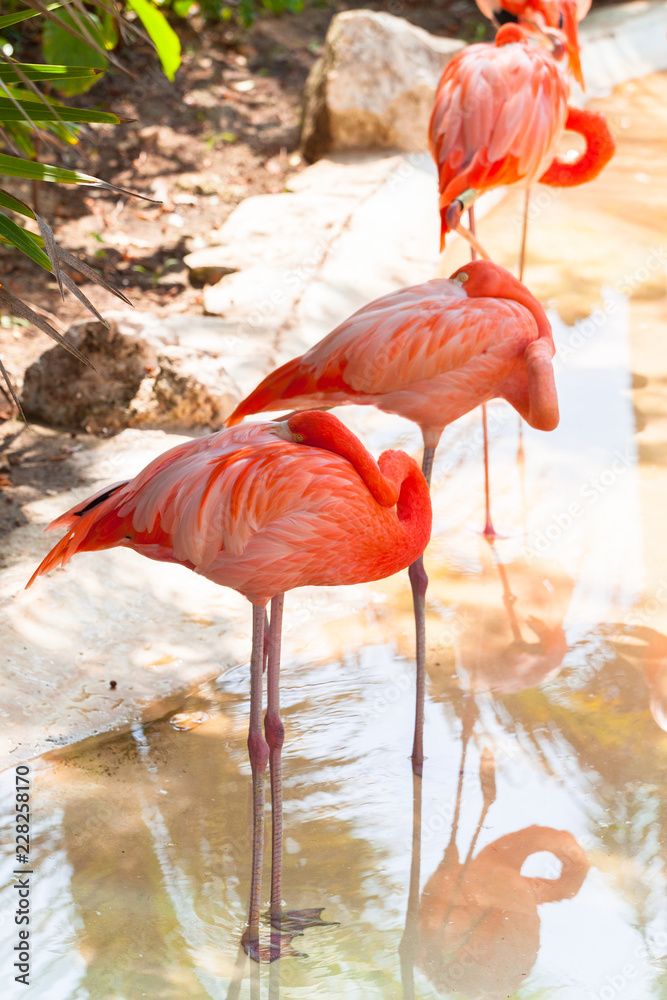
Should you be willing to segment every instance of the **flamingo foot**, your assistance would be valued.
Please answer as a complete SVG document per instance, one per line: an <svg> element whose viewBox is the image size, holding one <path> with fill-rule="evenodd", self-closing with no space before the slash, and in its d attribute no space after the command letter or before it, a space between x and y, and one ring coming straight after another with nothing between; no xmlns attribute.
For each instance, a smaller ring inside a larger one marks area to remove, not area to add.
<svg viewBox="0 0 667 1000"><path fill-rule="evenodd" d="M246 929L241 939L241 944L247 956L253 961L259 964L268 964L280 958L287 957L309 957L304 953L296 950L292 945L292 940L296 935L292 933L278 933L272 929L271 938L269 942L263 942L258 937L253 938Z"/></svg>
<svg viewBox="0 0 667 1000"><path fill-rule="evenodd" d="M487 514L485 525L483 532L484 537L489 541L492 541L496 539L502 537L496 532L491 520L490 515Z"/></svg>
<svg viewBox="0 0 667 1000"><path fill-rule="evenodd" d="M301 934L306 928L314 927L339 926L339 921L325 921L321 917L324 907L316 907L297 910L290 910L282 911L277 917L271 916L271 925L284 933L289 933L293 935Z"/></svg>
<svg viewBox="0 0 667 1000"><path fill-rule="evenodd" d="M292 942L295 937L302 935L307 928L318 927L337 926L338 922L325 921L320 918L324 907L282 911L278 915L264 914L271 922L270 940L266 941L261 940L258 933L253 935L248 927L241 938L242 948L251 960L261 964L268 964L285 957L308 957L306 953L300 952L293 947Z"/></svg>

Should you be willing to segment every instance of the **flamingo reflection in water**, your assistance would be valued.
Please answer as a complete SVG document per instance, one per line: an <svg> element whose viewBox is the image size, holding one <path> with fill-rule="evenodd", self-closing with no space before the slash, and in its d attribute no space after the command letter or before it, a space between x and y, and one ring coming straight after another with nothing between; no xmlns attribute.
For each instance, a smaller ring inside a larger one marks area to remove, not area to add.
<svg viewBox="0 0 667 1000"><path fill-rule="evenodd" d="M667 732L667 636L651 627L639 624L623 625L613 629L616 637L612 638L611 644L618 656L642 672L643 680L649 692L649 710L655 722L663 731Z"/></svg>
<svg viewBox="0 0 667 1000"><path fill-rule="evenodd" d="M574 580L555 562L544 559L528 560L522 557L503 564L494 545L484 542L480 545L481 571L464 585L473 591L472 600L455 600L456 618L463 625L454 635L456 666L462 685L471 691L499 696L518 693L553 679L560 671L568 648L563 624L574 589Z"/></svg>
<svg viewBox="0 0 667 1000"><path fill-rule="evenodd" d="M501 1000L520 988L535 963L540 945L540 920L538 908L543 903L571 899L578 893L588 873L589 859L570 832L534 824L505 835L486 845L475 857L475 847L486 817L496 798L495 763L488 748L481 752L479 774L484 804L468 850L462 861L457 842L467 753L476 715L473 697L469 696L463 714L462 753L452 827L442 860L427 882L419 899L419 864L413 860L406 926L400 949L404 1000L414 999L414 967L420 968L438 992L449 995L450 991L477 1000ZM523 876L520 870L529 857L540 852L552 853L560 865L560 872L549 878Z"/></svg>

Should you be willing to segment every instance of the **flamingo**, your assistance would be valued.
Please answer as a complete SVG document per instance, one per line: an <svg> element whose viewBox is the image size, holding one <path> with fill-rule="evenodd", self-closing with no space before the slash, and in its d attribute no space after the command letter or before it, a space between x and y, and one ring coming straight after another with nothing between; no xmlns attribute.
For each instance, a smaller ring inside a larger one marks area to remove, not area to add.
<svg viewBox="0 0 667 1000"><path fill-rule="evenodd" d="M574 898L582 887L590 866L587 855L569 831L533 825L504 835L488 844L473 858L471 848L464 862L460 862L455 841L450 841L440 864L424 887L418 913L416 962L440 994L447 995L450 990L464 995L499 1000L518 991L537 960L540 944L539 905ZM546 851L555 856L561 864L561 873L555 877L531 877L520 874L528 857ZM476 962L464 961L472 953Z"/></svg>
<svg viewBox="0 0 667 1000"><path fill-rule="evenodd" d="M416 422L422 431L424 446L422 470L429 486L435 450L445 427L481 403L501 395L536 429L553 430L559 418L552 362L555 351L550 324L538 300L509 271L488 261L474 261L456 271L450 279L435 279L385 295L359 310L304 354L271 373L233 412L226 423L231 427L250 414L291 407L295 409L351 403L372 405ZM423 763L423 717L425 670L425 595L428 581L421 556L409 567L416 623L416 712L412 762L415 773L421 774ZM492 535L487 493L487 535Z"/></svg>
<svg viewBox="0 0 667 1000"><path fill-rule="evenodd" d="M355 584L385 578L407 567L423 552L431 533L431 508L428 487L416 462L402 451L384 451L377 463L356 437L331 413L307 412L276 421L228 429L181 444L155 459L132 480L108 487L59 516L46 530L66 529L66 534L45 557L26 586L40 575L65 564L75 553L124 546L152 559L178 563L218 584L238 590L251 602L253 610L250 709L248 744L253 784L253 849L248 923L243 942L250 956L260 960L259 915L264 834L264 773L270 762L272 811L272 854L271 923L279 928L282 917L282 800L281 751L285 732L279 714L279 666L283 593L295 587ZM261 728L266 606L271 602L267 676L268 700L264 738ZM275 949L272 936L271 959L280 955L280 942Z"/></svg>
<svg viewBox="0 0 667 1000"><path fill-rule="evenodd" d="M558 48L562 36L563 46L567 52L569 68L578 83L584 90L584 82L581 66L577 25L589 11L592 0L476 0L477 6L484 15L498 25L511 22L517 22L529 32L535 31L552 39Z"/></svg>
<svg viewBox="0 0 667 1000"><path fill-rule="evenodd" d="M535 181L554 186L574 186L595 178L612 156L615 146L604 117L596 112L568 107L568 85L551 55L529 43L528 36L517 24L502 25L493 44L481 43L464 48L447 66L439 82L429 129L431 151L438 168L441 224L441 250L447 233L456 229L482 257L487 255L472 233L461 225L461 215L483 191L502 185L530 186ZM565 130L581 134L587 149L571 164L554 158L559 141Z"/></svg>
<svg viewBox="0 0 667 1000"><path fill-rule="evenodd" d="M475 855L475 848L497 796L495 759L487 746L480 753L479 774L482 807L463 861L459 851L461 814L467 812L463 788L472 776L466 762L477 714L474 698L467 697L462 711L461 755L451 828L441 863L425 884L420 899L420 796L413 812L413 834L409 893L405 927L399 949L404 1000L414 1000L414 966L418 966L439 992L496 1000L509 996L521 985L538 956L540 932L540 920L537 907L542 903L574 898L582 886L590 866L586 854L568 831L533 825L498 838ZM541 851L554 854L563 867L557 878L533 878L520 874L526 858Z"/></svg>

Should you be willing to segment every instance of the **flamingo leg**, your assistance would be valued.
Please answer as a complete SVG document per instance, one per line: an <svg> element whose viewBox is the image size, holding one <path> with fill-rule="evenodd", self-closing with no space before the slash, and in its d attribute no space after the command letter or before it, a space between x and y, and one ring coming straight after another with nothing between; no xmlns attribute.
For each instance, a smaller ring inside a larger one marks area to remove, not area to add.
<svg viewBox="0 0 667 1000"><path fill-rule="evenodd" d="M522 234L519 261L519 266L518 275L519 281L523 281L523 277L525 264L527 234L528 216L530 201L530 197L531 191L529 186L525 191L524 210L522 228Z"/></svg>
<svg viewBox="0 0 667 1000"><path fill-rule="evenodd" d="M518 422L518 434L517 463L519 474L522 502L522 515L524 536L527 536L528 531L527 522L527 513L528 515L525 467L525 456L523 434L523 424L521 416L517 414Z"/></svg>
<svg viewBox="0 0 667 1000"><path fill-rule="evenodd" d="M414 775L422 776L424 756L423 747L424 709L425 699L425 666L426 652L425 629L425 598L428 582L428 578L423 565L423 556L420 556L409 568L409 576L412 590L416 633L416 694L414 739L411 758ZM427 483L430 488L432 470L435 448L431 447L424 447L422 470Z"/></svg>
<svg viewBox="0 0 667 1000"><path fill-rule="evenodd" d="M522 235L519 260L518 275L519 281L523 281L526 255L528 216L530 203L531 189L529 186L525 191L524 209L522 229ZM520 473L524 518L525 523L525 513L527 509L526 501L525 480L525 466L524 459L522 417L518 415L518 434L519 440L518 444L517 459Z"/></svg>
<svg viewBox="0 0 667 1000"><path fill-rule="evenodd" d="M488 442L487 410L486 403L482 403L482 416L484 459L485 487L485 520L484 535L488 538L495 538L496 534L491 520L490 511L490 488L489 475ZM470 205L468 212L470 231L474 236L475 232L474 206ZM471 261L477 258L478 247L473 243L471 243Z"/></svg>
<svg viewBox="0 0 667 1000"><path fill-rule="evenodd" d="M470 244L472 259L476 259L477 255L486 260L491 259L479 242L476 237L472 210L474 199L478 193L472 189L465 192L451 203L447 209L444 218L448 229L456 231ZM470 223L468 230L463 226L460 220L463 212L467 206ZM442 242L440 250L444 249L444 242Z"/></svg>
<svg viewBox="0 0 667 1000"><path fill-rule="evenodd" d="M512 633L514 642L523 642L523 637L521 633L519 622L515 610L516 596L512 593L507 573L505 567L499 559L495 551L495 547L491 545L493 556L499 575L503 592L503 601Z"/></svg>
<svg viewBox="0 0 667 1000"><path fill-rule="evenodd" d="M461 236L467 240L475 254L471 259L476 259L476 255L479 255L482 259L491 260L490 256L481 245L472 231L459 224L456 228L456 230Z"/></svg>
<svg viewBox="0 0 667 1000"><path fill-rule="evenodd" d="M488 430L487 421L487 407L485 403L482 406L482 414L484 461L485 495L485 525L483 533L487 539L495 539L497 536L491 519L490 506L490 487L489 464Z"/></svg>
<svg viewBox="0 0 667 1000"><path fill-rule="evenodd" d="M251 881L248 926L242 941L248 955L258 961L259 957L259 918L262 870L264 847L264 814L265 802L264 783L269 754L269 748L262 734L263 666L264 660L265 608L253 605L253 629L251 663L250 717L248 739L248 746L252 775L253 803L253 835Z"/></svg>
<svg viewBox="0 0 667 1000"><path fill-rule="evenodd" d="M413 772L413 814L411 860L408 901L404 931L399 947L399 953L403 991L403 1000L415 1000L414 979L414 967L418 944L418 923L421 856L422 798L422 777Z"/></svg>
<svg viewBox="0 0 667 1000"><path fill-rule="evenodd" d="M284 727L280 717L279 680L281 641L284 595L280 594L273 598L271 605L267 684L267 711L264 722L266 739L269 750L270 778L271 782L272 828L271 894L270 915L272 926L279 928L282 903L282 849L283 827L282 798L282 777L281 754L284 741ZM280 956L280 934L272 935L271 959L276 958Z"/></svg>
<svg viewBox="0 0 667 1000"><path fill-rule="evenodd" d="M268 661L270 641L270 627L268 611L265 608L264 623L265 621L264 630L264 638L263 661L263 672L266 672Z"/></svg>

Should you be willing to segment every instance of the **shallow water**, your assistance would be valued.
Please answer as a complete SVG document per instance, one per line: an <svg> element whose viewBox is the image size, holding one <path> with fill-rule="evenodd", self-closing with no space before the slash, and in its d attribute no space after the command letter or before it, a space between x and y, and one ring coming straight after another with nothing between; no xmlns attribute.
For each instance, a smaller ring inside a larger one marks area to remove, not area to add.
<svg viewBox="0 0 667 1000"><path fill-rule="evenodd" d="M248 669L242 661L187 697L169 716L125 734L99 737L32 762L32 984L16 994L60 1000L259 996L354 998L557 998L561 1000L644 1000L667 997L667 919L664 866L667 819L663 796L667 746L667 567L663 525L667 454L665 448L665 263L661 242L666 226L664 118L667 76L622 87L605 105L617 124L618 156L596 184L537 205L527 282L553 304L562 421L550 436L523 428L524 462L518 458L518 418L504 403L490 406L494 520L502 536L492 548L478 534L482 521L480 416L473 413L446 432L434 469L435 533L427 554L429 673L420 855L414 851L413 780L408 758L413 720L412 609L406 575L371 587L289 594L283 665L285 824L284 897L288 908L322 907L327 926L309 928L290 945L302 955L259 967L238 953L247 907L251 821L247 751ZM351 407L344 416L375 451L398 445L416 453L420 437L409 424L365 409ZM2 863L3 970L15 942L13 867L6 851ZM506 222L520 201L499 206L480 228L490 247L515 245ZM5 831L13 828L14 771L0 775ZM192 630L212 628L216 622L190 614ZM169 643L168 617L160 635ZM263 895L268 900L268 858Z"/></svg>

